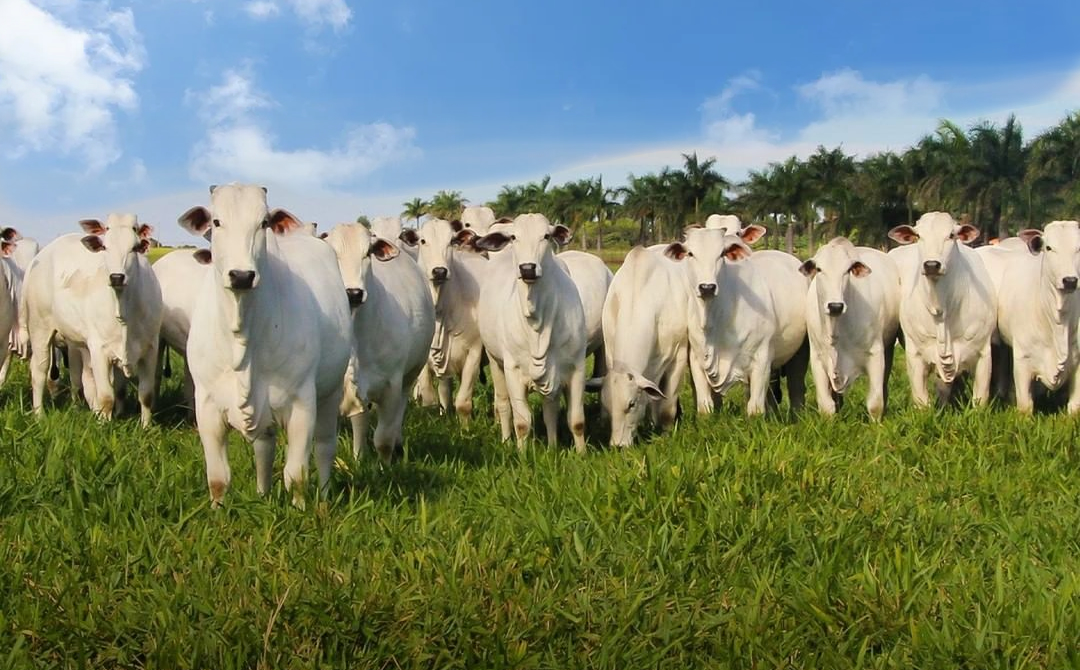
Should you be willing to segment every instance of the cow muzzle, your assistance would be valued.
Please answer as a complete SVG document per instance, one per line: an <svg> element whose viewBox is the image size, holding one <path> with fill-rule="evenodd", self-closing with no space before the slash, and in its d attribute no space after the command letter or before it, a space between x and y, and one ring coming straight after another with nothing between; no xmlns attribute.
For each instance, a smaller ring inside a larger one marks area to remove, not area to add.
<svg viewBox="0 0 1080 670"><path fill-rule="evenodd" d="M717 290L717 285L714 283L702 283L697 286L700 298L712 298L716 296Z"/></svg>
<svg viewBox="0 0 1080 670"><path fill-rule="evenodd" d="M354 308L359 306L365 302L366 294L364 289L354 288L347 288L346 293L350 307Z"/></svg>
<svg viewBox="0 0 1080 670"><path fill-rule="evenodd" d="M432 268L431 273L431 280L433 284L440 285L446 282L449 276L448 268L441 266Z"/></svg>
<svg viewBox="0 0 1080 670"><path fill-rule="evenodd" d="M110 287L115 288L123 288L126 283L126 275L123 273L113 273L109 275L109 281Z"/></svg>
<svg viewBox="0 0 1080 670"><path fill-rule="evenodd" d="M1078 284L1078 278L1075 276L1067 276L1062 279L1062 291L1066 293L1072 293L1077 290Z"/></svg>
<svg viewBox="0 0 1080 670"><path fill-rule="evenodd" d="M845 302L830 302L826 304L826 308L829 315L834 317L839 316L844 312L845 308Z"/></svg>
<svg viewBox="0 0 1080 670"><path fill-rule="evenodd" d="M926 277L938 277L942 275L942 265L940 261L931 260L923 262L923 272Z"/></svg>
<svg viewBox="0 0 1080 670"><path fill-rule="evenodd" d="M525 283L530 284L535 282L539 277L536 263L525 263L519 265L519 269L520 277Z"/></svg>
<svg viewBox="0 0 1080 670"><path fill-rule="evenodd" d="M255 283L256 272L252 270L230 270L228 273L229 283L229 287L234 290L248 290L253 288Z"/></svg>

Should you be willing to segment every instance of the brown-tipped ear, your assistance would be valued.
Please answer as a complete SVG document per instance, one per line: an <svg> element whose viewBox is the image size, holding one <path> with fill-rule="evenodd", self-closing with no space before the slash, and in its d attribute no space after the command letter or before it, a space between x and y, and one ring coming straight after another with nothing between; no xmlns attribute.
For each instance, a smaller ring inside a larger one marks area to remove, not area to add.
<svg viewBox="0 0 1080 670"><path fill-rule="evenodd" d="M188 210L178 218L178 223L182 228L195 235L204 235L210 230L211 218L211 214L205 207L199 206L195 206Z"/></svg>
<svg viewBox="0 0 1080 670"><path fill-rule="evenodd" d="M146 240L150 239L153 232L153 227L148 224L144 223L137 227L136 232L137 236L142 239Z"/></svg>
<svg viewBox="0 0 1080 670"><path fill-rule="evenodd" d="M683 243L679 242L670 243L664 250L663 255L675 261L682 261L689 253L689 251Z"/></svg>
<svg viewBox="0 0 1080 670"><path fill-rule="evenodd" d="M15 242L22 239L22 237L14 227L5 227L0 233L0 239L10 242Z"/></svg>
<svg viewBox="0 0 1080 670"><path fill-rule="evenodd" d="M136 253L146 253L150 244L148 239L142 239L134 245L133 250Z"/></svg>
<svg viewBox="0 0 1080 670"><path fill-rule="evenodd" d="M419 239L418 233L415 229L407 228L402 230L399 235L399 239L408 245L413 247L417 246Z"/></svg>
<svg viewBox="0 0 1080 670"><path fill-rule="evenodd" d="M723 255L728 261L737 262L750 257L751 253L748 247L741 243L732 243L724 250Z"/></svg>
<svg viewBox="0 0 1080 670"><path fill-rule="evenodd" d="M328 238L329 233L327 232L323 232L318 235L318 238L324 240Z"/></svg>
<svg viewBox="0 0 1080 670"><path fill-rule="evenodd" d="M8 256L14 251L16 247L16 243L5 240L0 243L0 253L4 256Z"/></svg>
<svg viewBox="0 0 1080 670"><path fill-rule="evenodd" d="M1044 247L1042 232L1036 229L1026 229L1017 233L1017 237L1023 240L1027 245L1030 252L1034 254L1040 253Z"/></svg>
<svg viewBox="0 0 1080 670"><path fill-rule="evenodd" d="M99 220L95 219L86 219L78 221L80 226L88 235L100 235L105 232L105 228Z"/></svg>
<svg viewBox="0 0 1080 670"><path fill-rule="evenodd" d="M871 268L860 261L856 261L850 266L849 271L854 277L861 278L870 275L872 272Z"/></svg>
<svg viewBox="0 0 1080 670"><path fill-rule="evenodd" d="M570 229L562 224L557 224L553 229L551 233L551 239L555 241L560 247L565 246L571 241L573 235Z"/></svg>
<svg viewBox="0 0 1080 670"><path fill-rule="evenodd" d="M380 261L388 261L398 256L400 252L398 248L390 242L381 238L376 238L371 245L369 249L369 254Z"/></svg>
<svg viewBox="0 0 1080 670"><path fill-rule="evenodd" d="M105 245L99 237L95 235L89 235L82 238L81 241L85 248L92 252L99 252L105 249Z"/></svg>
<svg viewBox="0 0 1080 670"><path fill-rule="evenodd" d="M804 276L812 278L818 271L818 267L813 259L809 259L800 266L799 270Z"/></svg>
<svg viewBox="0 0 1080 670"><path fill-rule="evenodd" d="M193 253L193 257L199 264L208 265L212 263L212 252L208 249L199 249Z"/></svg>
<svg viewBox="0 0 1080 670"><path fill-rule="evenodd" d="M466 247L471 246L478 237L473 230L467 228L460 231L452 238L451 243L452 246L462 246Z"/></svg>
<svg viewBox="0 0 1080 670"><path fill-rule="evenodd" d="M513 223L513 219L509 217L502 217L493 222L493 224L502 224Z"/></svg>
<svg viewBox="0 0 1080 670"><path fill-rule="evenodd" d="M270 212L268 218L269 226L275 233L280 235L295 230L303 225L299 219L291 213L286 210L280 208L276 208Z"/></svg>
<svg viewBox="0 0 1080 670"><path fill-rule="evenodd" d="M970 224L962 224L956 231L956 239L965 244L969 244L977 239L981 233L978 228Z"/></svg>
<svg viewBox="0 0 1080 670"><path fill-rule="evenodd" d="M511 241L509 236L501 232L494 232L478 238L474 241L473 246L481 251L496 252L502 250Z"/></svg>
<svg viewBox="0 0 1080 670"><path fill-rule="evenodd" d="M910 244L918 240L919 236L914 229L909 225L901 225L895 227L889 231L888 236L891 239L901 244Z"/></svg>
<svg viewBox="0 0 1080 670"><path fill-rule="evenodd" d="M459 232L465 228L464 224L458 219L455 219L449 222L452 229L455 233Z"/></svg>
<svg viewBox="0 0 1080 670"><path fill-rule="evenodd" d="M740 230L737 234L745 243L752 245L767 233L767 228L757 224L752 224Z"/></svg>

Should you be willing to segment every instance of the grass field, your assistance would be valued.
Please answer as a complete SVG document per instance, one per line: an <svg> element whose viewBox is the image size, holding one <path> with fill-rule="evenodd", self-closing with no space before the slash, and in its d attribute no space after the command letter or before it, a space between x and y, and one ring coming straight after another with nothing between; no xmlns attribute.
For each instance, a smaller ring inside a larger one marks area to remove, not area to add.
<svg viewBox="0 0 1080 670"><path fill-rule="evenodd" d="M38 424L29 417L26 371L21 363L0 393L0 656L4 667L304 668L478 667L787 667L1054 668L1080 665L1080 504L1076 422L1060 415L1023 419L1010 410L919 412L908 409L903 374L893 377L895 406L882 426L867 422L857 392L837 419L745 419L732 403L714 417L687 416L675 433L627 450L609 451L593 403L589 455L536 447L523 457L499 442L489 419L467 430L429 410L414 410L408 417L406 458L387 469L348 457L346 432L330 499L303 512L290 507L279 481L269 500L256 497L251 448L232 437L233 486L224 509L209 510L200 443L179 409L175 379L167 385L159 426L141 431L134 415L103 425L62 398Z"/></svg>

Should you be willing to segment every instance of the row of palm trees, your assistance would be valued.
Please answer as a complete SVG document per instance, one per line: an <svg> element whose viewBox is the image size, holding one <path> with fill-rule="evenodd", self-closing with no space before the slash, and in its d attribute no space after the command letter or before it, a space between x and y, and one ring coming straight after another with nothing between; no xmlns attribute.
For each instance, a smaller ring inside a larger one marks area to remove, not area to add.
<svg viewBox="0 0 1080 670"><path fill-rule="evenodd" d="M638 176L630 174L624 186L607 186L601 177L581 179L553 186L549 177L522 185L505 185L488 205L501 217L536 211L573 228L584 247L672 239L688 223L701 221L710 212L738 213L744 221L764 222L771 232L784 231L784 246L792 252L798 236L812 251L820 236L848 235L870 244L883 244L889 227L905 222L911 223L924 211L945 210L980 227L990 236L1001 236L1057 218L1077 218L1080 207L1080 111L1074 113L1025 144L1021 126L1012 115L1001 125L984 122L965 128L944 119L933 132L902 152L885 151L859 159L840 148L820 147L805 160L794 156L750 172L743 182L733 183L715 170L716 158L700 159L696 153L683 154L683 166ZM403 216L418 221L425 215L453 219L468 202L459 191L440 191L428 201L416 198L404 204ZM779 246L778 236L767 244Z"/></svg>

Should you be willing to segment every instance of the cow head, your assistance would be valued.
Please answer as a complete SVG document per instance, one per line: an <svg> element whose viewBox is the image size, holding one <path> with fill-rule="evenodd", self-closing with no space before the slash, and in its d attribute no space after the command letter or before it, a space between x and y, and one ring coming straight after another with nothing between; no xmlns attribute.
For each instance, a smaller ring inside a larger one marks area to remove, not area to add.
<svg viewBox="0 0 1080 670"><path fill-rule="evenodd" d="M476 235L459 221L448 221L441 219L426 220L419 229L405 229L401 232L400 239L407 244L418 248L418 260L429 281L438 288L451 278L451 259L455 249L472 241Z"/></svg>
<svg viewBox="0 0 1080 670"><path fill-rule="evenodd" d="M205 236L210 231L212 262L223 283L225 289L233 291L246 291L258 287L260 279L259 271L267 251L267 232L281 234L300 228L302 224L299 219L283 209L267 210L265 188L254 185L230 184L211 187L211 205L209 209L199 206L192 208L179 217L179 225L195 235Z"/></svg>
<svg viewBox="0 0 1080 670"><path fill-rule="evenodd" d="M1033 230L1025 230L1018 233L1018 237L1024 240L1032 253L1042 255L1042 272L1047 281L1060 292L1067 294L1076 292L1080 270L1080 224L1076 221L1055 221L1046 225L1043 231Z"/></svg>
<svg viewBox="0 0 1080 670"><path fill-rule="evenodd" d="M497 221L494 212L491 208L484 206L471 206L465 208L462 212L460 220L465 228L471 231L478 236L486 235L490 230L491 226Z"/></svg>
<svg viewBox="0 0 1080 670"><path fill-rule="evenodd" d="M543 214L524 214L516 218L512 224L506 224L505 228L491 232L475 241L475 247L483 251L498 252L509 245L520 279L527 284L532 284L542 279L544 263L549 262L556 249L569 243L572 237L571 231L563 225L552 225Z"/></svg>
<svg viewBox="0 0 1080 670"><path fill-rule="evenodd" d="M837 318L847 310L846 294L851 278L863 278L871 273L871 269L859 260L857 251L852 243L845 238L838 237L821 247L812 259L806 261L800 268L800 272L811 279L811 299L817 299L821 313Z"/></svg>
<svg viewBox="0 0 1080 670"><path fill-rule="evenodd" d="M723 230L700 228L686 230L684 241L669 244L663 254L674 261L685 262L688 266L688 274L695 293L701 300L709 300L717 295L720 271L725 263L738 263L749 257L752 252L744 240L734 235L725 235Z"/></svg>
<svg viewBox="0 0 1080 670"><path fill-rule="evenodd" d="M946 212L930 212L920 217L915 226L901 225L890 230L889 237L900 244L908 244L917 243L921 265L920 270L928 279L935 280L946 275L952 259L957 252L957 244L967 244L977 239L980 233L978 229L969 224L960 225Z"/></svg>
<svg viewBox="0 0 1080 670"><path fill-rule="evenodd" d="M135 214L109 214L105 224L96 219L88 219L80 221L80 226L87 235L82 238L82 243L89 251L103 255L109 286L118 291L123 290L136 270L138 262L138 254L144 254L148 250L152 227L146 224L139 224Z"/></svg>
<svg viewBox="0 0 1080 670"><path fill-rule="evenodd" d="M632 444L638 427L643 419L650 401L663 399L665 395L658 386L642 375L627 370L619 366L605 374L601 394L601 403L612 419L612 430L610 442L614 446L628 446Z"/></svg>
<svg viewBox="0 0 1080 670"><path fill-rule="evenodd" d="M400 254L398 248L390 242L375 235L361 223L336 225L324 239L334 251L345 288L350 308L355 309L367 301L369 280L372 272L372 259L380 261L388 261Z"/></svg>

